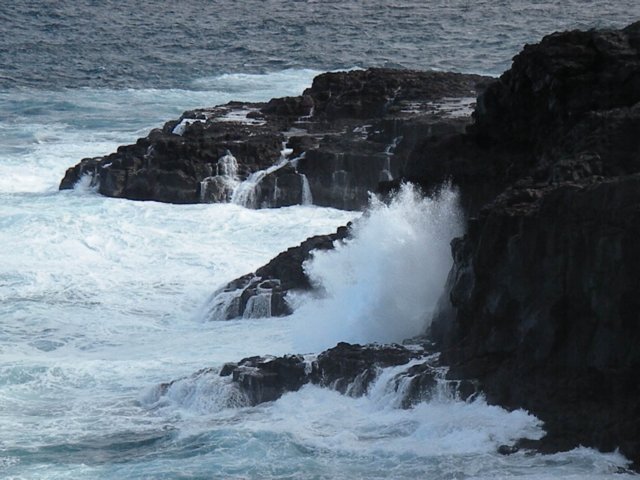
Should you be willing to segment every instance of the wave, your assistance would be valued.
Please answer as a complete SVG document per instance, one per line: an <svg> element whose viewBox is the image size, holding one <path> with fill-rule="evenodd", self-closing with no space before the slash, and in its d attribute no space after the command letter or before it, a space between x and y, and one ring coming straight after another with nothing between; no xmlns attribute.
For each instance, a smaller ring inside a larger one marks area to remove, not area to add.
<svg viewBox="0 0 640 480"><path fill-rule="evenodd" d="M417 188L406 183L388 205L373 199L367 213L353 225L353 237L330 251L316 252L311 260L306 263L305 270L314 285L321 291L320 298L302 299L302 304L295 315L297 327L294 342L300 351L319 351L341 341L356 343L383 342L397 342L424 332L432 310L441 294L451 263L450 240L462 233L462 223L456 190L446 186L432 198L423 198Z"/></svg>
<svg viewBox="0 0 640 480"><path fill-rule="evenodd" d="M273 97L263 97L273 91L288 92L284 95L300 95L305 88L310 86L313 78L324 71L314 69L306 68L302 69L288 69L261 74L243 73L231 73L199 78L191 82L191 87L197 90L203 90L225 92L238 95L240 100L259 98L267 100Z"/></svg>

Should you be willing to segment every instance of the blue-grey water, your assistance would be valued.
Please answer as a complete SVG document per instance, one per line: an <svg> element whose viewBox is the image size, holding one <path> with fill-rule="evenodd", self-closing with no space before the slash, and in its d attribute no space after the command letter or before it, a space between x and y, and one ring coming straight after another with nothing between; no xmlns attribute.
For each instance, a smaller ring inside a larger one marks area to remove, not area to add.
<svg viewBox="0 0 640 480"><path fill-rule="evenodd" d="M259 100L300 93L318 73L332 69L386 66L500 74L523 44L558 29L621 26L640 18L640 2L461 0L386 2L360 1L145 1L1 1L0 6L0 437L0 478L22 479L393 478L459 479L476 478L610 478L628 463L617 453L603 454L584 448L556 455L496 455L497 446L523 436L538 438L545 426L524 411L507 412L479 401L465 404L445 395L407 410L397 409L398 397L385 383L394 371L387 371L366 397L352 398L311 386L259 407L229 408L226 384L206 378L184 379L161 398L157 384L251 355L318 351L341 341L391 341L419 330L449 265L448 241L461 232L454 192L438 200L420 200L407 191L390 206L375 205L350 246L316 257L308 272L326 288L327 299L297 298L300 313L286 318L248 319L226 322L204 321L208 297L219 285L254 269L279 252L313 234L325 233L357 217L357 213L307 206L255 211L236 205L173 205L102 198L85 185L62 193L56 189L65 169L84 157L108 153L188 109L240 99Z"/></svg>
<svg viewBox="0 0 640 480"><path fill-rule="evenodd" d="M124 4L116 0L93 0L25 1L3 1L0 7L2 48L0 52L0 87L75 88L80 86L126 88L154 87L173 88L192 86L195 79L227 73L262 73L290 69L311 68L316 70L376 66L500 73L509 66L511 57L524 45L556 30L624 25L640 15L640 6L636 0L599 1L587 0L538 0L411 0L403 1L285 0L215 1L187 0L180 1L160 0Z"/></svg>

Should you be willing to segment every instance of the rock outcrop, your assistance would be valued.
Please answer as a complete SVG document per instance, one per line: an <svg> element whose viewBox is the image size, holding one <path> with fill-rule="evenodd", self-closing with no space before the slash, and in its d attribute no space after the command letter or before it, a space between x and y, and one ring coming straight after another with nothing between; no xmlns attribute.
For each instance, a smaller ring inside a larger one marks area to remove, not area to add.
<svg viewBox="0 0 640 480"><path fill-rule="evenodd" d="M548 436L537 446L546 451L572 448L580 444L609 451L618 448L640 467L639 353L636 346L640 340L640 248L637 241L640 229L640 22L623 29L552 34L535 45L527 46L514 60L513 67L479 97L473 127L459 140L495 157L491 173L495 185L510 185L471 220L465 237L453 241L454 265L448 280L447 295L430 331L443 350L442 360L451 366L450 378L478 379L489 401L511 408L525 407L544 421Z"/></svg>
<svg viewBox="0 0 640 480"><path fill-rule="evenodd" d="M233 102L223 106L186 112L177 120L168 122L160 129L155 129L132 145L120 146L116 152L106 156L86 159L68 170L60 185L61 189L72 188L82 176L89 175L100 193L106 196L177 203L218 202L235 202L252 208L284 206L309 203L346 209L360 209L367 205L369 192L379 191L381 185L402 177L407 159L418 140L441 135L444 130L460 132L471 122L471 107L477 95L489 81L487 77L450 73L371 69L363 71L328 73L318 76L302 96L274 99L266 103L247 103Z"/></svg>
<svg viewBox="0 0 640 480"><path fill-rule="evenodd" d="M421 184L426 191L438 186L444 179L449 179L460 188L465 211L475 216L481 207L492 200L509 186L522 181L534 186L567 181L574 181L599 175L610 176L629 174L640 170L640 116L640 61L638 50L639 22L621 30L599 30L558 33L547 36L538 44L528 45L514 58L512 67L478 97L473 123L463 132L446 132L442 135L422 138L410 154L402 178Z"/></svg>
<svg viewBox="0 0 640 480"><path fill-rule="evenodd" d="M226 388L215 389L219 395L226 397L219 399L222 405L235 406L250 406L276 400L286 393L298 390L304 385L311 384L330 388L350 396L357 397L367 394L374 383L386 368L397 367L386 380L397 395L397 407L408 408L417 402L426 400L436 393L439 387L450 396L461 395L465 398L475 393L474 386L469 382L446 381L443 377L443 370L438 366L437 355L430 354L424 345L360 345L340 343L336 346L313 357L298 355L286 355L281 357L259 356L245 358L236 363L228 363L219 368L204 369L188 377L161 384L158 388L156 401L170 394L172 389L180 390L185 383L204 381L223 383Z"/></svg>
<svg viewBox="0 0 640 480"><path fill-rule="evenodd" d="M349 225L338 228L335 233L327 235L319 235L308 238L298 246L292 247L278 255L265 265L261 267L254 272L235 279L219 289L214 293L208 303L208 311L206 316L211 320L228 320L236 318L257 318L288 315L293 312L286 298L286 294L292 290L305 291L310 290L312 286L304 270L303 265L306 260L310 259L313 251L322 250L328 250L334 248L335 242L347 238L349 234Z"/></svg>

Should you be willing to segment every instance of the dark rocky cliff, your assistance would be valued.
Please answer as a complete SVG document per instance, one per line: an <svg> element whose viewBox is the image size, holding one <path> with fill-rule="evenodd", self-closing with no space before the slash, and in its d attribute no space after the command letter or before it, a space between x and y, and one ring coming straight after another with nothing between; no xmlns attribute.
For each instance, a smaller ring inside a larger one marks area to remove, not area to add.
<svg viewBox="0 0 640 480"><path fill-rule="evenodd" d="M467 235L453 242L454 265L448 281L448 293L430 331L443 350L443 361L451 366L451 378L478 378L489 401L512 408L524 407L543 419L549 434L542 444L548 450L569 448L581 444L612 451L616 447L640 465L640 351L637 347L640 337L640 177L640 22L619 31L569 32L548 36L538 44L526 47L514 60L513 67L479 97L474 126L464 139L484 151L496 152L495 176L510 186L470 221Z"/></svg>
<svg viewBox="0 0 640 480"><path fill-rule="evenodd" d="M509 192L495 201L471 227L467 236L454 242L455 265L451 273L449 297L452 310L434 323L433 330L440 336L444 362L452 366L450 378L478 378L489 401L511 408L525 407L547 423L547 447L567 448L582 444L611 450L619 446L624 453L637 460L640 425L639 381L640 351L637 346L640 341L640 246L637 241L640 230L640 174L589 184L568 183L533 191Z"/></svg>

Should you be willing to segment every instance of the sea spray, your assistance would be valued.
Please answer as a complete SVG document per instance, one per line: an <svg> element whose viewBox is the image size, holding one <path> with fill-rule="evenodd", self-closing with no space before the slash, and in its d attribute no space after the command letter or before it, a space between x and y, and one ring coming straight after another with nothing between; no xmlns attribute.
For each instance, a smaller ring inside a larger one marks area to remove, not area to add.
<svg viewBox="0 0 640 480"><path fill-rule="evenodd" d="M99 181L94 175L90 173L86 173L80 177L74 186L74 191L81 193L94 193L98 192L99 188Z"/></svg>
<svg viewBox="0 0 640 480"><path fill-rule="evenodd" d="M372 198L368 213L354 223L352 238L330 251L316 252L311 260L305 264L305 270L321 297L304 302L296 314L296 329L294 341L298 351L319 351L341 341L360 343L373 342L397 342L425 331L431 312L441 294L451 263L450 240L462 233L462 221L456 191L447 185L431 198L424 198L416 187L406 183L388 204Z"/></svg>

